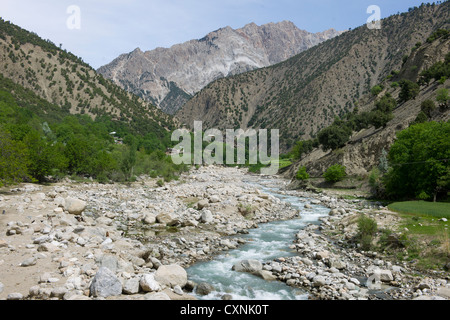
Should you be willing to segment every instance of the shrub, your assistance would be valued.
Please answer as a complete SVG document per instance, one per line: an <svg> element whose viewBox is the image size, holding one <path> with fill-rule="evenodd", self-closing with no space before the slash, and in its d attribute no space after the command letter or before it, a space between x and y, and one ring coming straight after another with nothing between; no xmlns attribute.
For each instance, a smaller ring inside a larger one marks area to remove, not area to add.
<svg viewBox="0 0 450 320"><path fill-rule="evenodd" d="M378 229L378 226L376 221L375 220L365 216L366 215L361 215L358 220L357 222L358 228L358 236L360 243L360 248L363 250L370 250L372 246L372 242L375 235Z"/></svg>
<svg viewBox="0 0 450 320"><path fill-rule="evenodd" d="M346 170L345 166L340 165L336 164L327 169L323 176L327 182L335 182L342 181L346 176Z"/></svg>
<svg viewBox="0 0 450 320"><path fill-rule="evenodd" d="M442 106L447 106L448 102L450 99L449 93L448 89L444 88L442 88L437 91L437 95L436 99L440 104Z"/></svg>
<svg viewBox="0 0 450 320"><path fill-rule="evenodd" d="M369 185L373 188L375 189L379 187L381 174L380 170L376 167L372 169L370 174L369 177Z"/></svg>
<svg viewBox="0 0 450 320"><path fill-rule="evenodd" d="M415 99L418 94L420 90L420 86L416 83L405 79L400 82L401 90L399 97L401 102L405 102L411 100L411 99Z"/></svg>
<svg viewBox="0 0 450 320"><path fill-rule="evenodd" d="M422 123L427 122L428 118L426 114L422 111L421 111L416 118L412 124L412 125Z"/></svg>
<svg viewBox="0 0 450 320"><path fill-rule="evenodd" d="M306 167L302 166L301 166L297 172L296 177L299 180L303 180L301 181L308 180L310 177L306 170Z"/></svg>
<svg viewBox="0 0 450 320"><path fill-rule="evenodd" d="M378 96L379 92L380 94L383 89L380 85L377 85L371 88L371 94L374 96Z"/></svg>
<svg viewBox="0 0 450 320"><path fill-rule="evenodd" d="M433 112L436 108L436 107L435 103L431 100L428 99L428 100L423 101L421 105L421 111L429 118L431 118Z"/></svg>

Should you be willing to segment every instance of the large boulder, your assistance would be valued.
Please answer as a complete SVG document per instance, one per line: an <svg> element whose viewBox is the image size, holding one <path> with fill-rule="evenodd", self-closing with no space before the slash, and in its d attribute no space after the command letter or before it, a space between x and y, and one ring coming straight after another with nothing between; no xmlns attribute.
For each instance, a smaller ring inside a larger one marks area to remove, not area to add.
<svg viewBox="0 0 450 320"><path fill-rule="evenodd" d="M184 268L178 265L172 264L174 265L163 265L159 267L155 274L155 280L161 284L171 287L178 285L182 288L186 285L187 281L187 273Z"/></svg>
<svg viewBox="0 0 450 320"><path fill-rule="evenodd" d="M122 292L122 283L115 275L112 271L105 267L101 267L98 271L93 280L90 286L90 295L96 297L104 297L104 298L112 296L119 296Z"/></svg>
<svg viewBox="0 0 450 320"><path fill-rule="evenodd" d="M313 286L316 287L321 287L325 285L326 283L326 279L322 276L318 275L314 277L312 281L313 282Z"/></svg>
<svg viewBox="0 0 450 320"><path fill-rule="evenodd" d="M367 272L370 278L374 278L375 281L388 282L393 281L394 279L391 271L386 269L378 269L380 268L374 266L370 266L367 270Z"/></svg>
<svg viewBox="0 0 450 320"><path fill-rule="evenodd" d="M196 288L196 293L199 295L204 296L209 294L214 291L215 291L215 288L210 284L205 282L201 282L203 283L198 284Z"/></svg>
<svg viewBox="0 0 450 320"><path fill-rule="evenodd" d="M209 200L205 199L200 200L197 204L197 209L200 210L201 210L209 205Z"/></svg>
<svg viewBox="0 0 450 320"><path fill-rule="evenodd" d="M164 224L168 226L173 226L180 223L179 219L174 213L170 212L162 212L156 216L156 221L159 223Z"/></svg>
<svg viewBox="0 0 450 320"><path fill-rule="evenodd" d="M85 210L87 205L86 202L81 200L69 197L67 197L64 202L64 206L65 210L74 215L81 215L84 210Z"/></svg>
<svg viewBox="0 0 450 320"><path fill-rule="evenodd" d="M213 219L214 219L211 211L209 210L203 210L202 213L201 217L201 221L205 223L209 223L213 221Z"/></svg>
<svg viewBox="0 0 450 320"><path fill-rule="evenodd" d="M257 275L259 275L263 268L263 266L261 262L256 260L250 260L243 260L238 262L233 265L232 270L239 272L245 272Z"/></svg>

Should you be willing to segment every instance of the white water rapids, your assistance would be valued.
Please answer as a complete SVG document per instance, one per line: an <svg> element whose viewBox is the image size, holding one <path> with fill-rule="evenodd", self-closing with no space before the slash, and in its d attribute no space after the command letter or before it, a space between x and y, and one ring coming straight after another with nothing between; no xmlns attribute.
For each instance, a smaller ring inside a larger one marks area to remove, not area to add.
<svg viewBox="0 0 450 320"><path fill-rule="evenodd" d="M233 271L232 266L237 262L248 259L258 260L263 263L277 258L295 255L295 251L288 247L294 243L296 233L310 223L318 223L320 217L325 216L329 213L329 209L320 205L315 205L310 203L311 199L288 195L280 194L279 186L275 184L270 184L270 180L262 180L258 183L252 182L247 182L256 186L263 192L277 197L283 201L288 202L294 207L301 211L300 217L293 220L272 222L260 225L257 229L249 230L249 234L239 236L249 241L238 248L217 256L211 261L198 263L187 269L189 279L197 283L206 282L214 286L217 290L206 296L195 296L201 300L219 300L225 294L231 295L233 300L307 300L308 294L278 281L266 281L259 277L250 274ZM304 210L304 204L309 204L313 208Z"/></svg>

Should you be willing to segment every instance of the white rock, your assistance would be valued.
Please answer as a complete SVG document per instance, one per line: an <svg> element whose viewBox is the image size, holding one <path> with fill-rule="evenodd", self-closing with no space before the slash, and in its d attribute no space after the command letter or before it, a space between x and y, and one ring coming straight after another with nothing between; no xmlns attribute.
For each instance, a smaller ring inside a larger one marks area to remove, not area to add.
<svg viewBox="0 0 450 320"><path fill-rule="evenodd" d="M185 269L178 265L173 264L171 265L163 265L159 267L155 274L155 280L161 284L161 285L165 285L171 287L178 285L182 288L186 285L187 281L187 273Z"/></svg>
<svg viewBox="0 0 450 320"><path fill-rule="evenodd" d="M213 216L211 212L212 211L207 210L203 210L202 213L201 217L201 221L205 223L208 223L213 221Z"/></svg>
<svg viewBox="0 0 450 320"><path fill-rule="evenodd" d="M152 272L152 274L146 274L142 275L141 279L140 279L139 283L143 291L148 292L160 291L162 289L160 284L159 282L155 280L155 276Z"/></svg>
<svg viewBox="0 0 450 320"><path fill-rule="evenodd" d="M128 294L137 294L139 291L140 286L140 282L138 278L133 278L129 279L128 278L125 282L124 280L123 289L123 293Z"/></svg>
<svg viewBox="0 0 450 320"><path fill-rule="evenodd" d="M143 221L146 224L154 224L156 221L156 216L152 213L148 212L144 214Z"/></svg>
<svg viewBox="0 0 450 320"><path fill-rule="evenodd" d="M216 195L213 195L209 197L209 202L212 203L216 203L220 202L220 198Z"/></svg>
<svg viewBox="0 0 450 320"><path fill-rule="evenodd" d="M10 293L9 295L8 293L7 300L21 300L23 299L23 295L20 293Z"/></svg>
<svg viewBox="0 0 450 320"><path fill-rule="evenodd" d="M87 203L84 201L77 199L69 197L65 199L64 209L65 208L70 214L77 215L81 215L82 213L86 208Z"/></svg>

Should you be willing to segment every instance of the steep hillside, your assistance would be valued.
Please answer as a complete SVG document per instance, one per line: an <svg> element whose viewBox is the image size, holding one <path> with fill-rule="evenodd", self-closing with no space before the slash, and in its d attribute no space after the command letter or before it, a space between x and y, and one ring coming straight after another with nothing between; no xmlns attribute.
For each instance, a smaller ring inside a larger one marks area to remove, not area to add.
<svg viewBox="0 0 450 320"><path fill-rule="evenodd" d="M375 96L371 94L364 96L360 101L360 111L367 111L373 109L382 95L389 94L398 101L398 105L393 111L393 119L388 122L385 127L376 128L371 126L358 132L354 132L350 139L343 148L325 152L320 148L313 150L284 173L286 177L293 178L300 166L304 166L312 178L321 178L323 174L331 165L338 164L344 165L349 176L367 177L371 169L378 166L384 150L388 152L395 139L398 132L407 128L420 119L419 115L422 111L422 103L427 100L433 101L436 109L428 111L429 115L420 121L450 121L450 110L448 106L437 100L440 90L450 88L450 80L445 80L450 73L450 40L448 35L441 38L414 46L408 58L404 60L403 68L393 77L389 77L378 85L385 88ZM415 97L403 102L401 98L402 87L398 85L404 79L421 84ZM441 70L446 70L447 76L439 76L440 80L436 79L426 80L423 75L426 70L430 70L434 66L440 63L447 66ZM363 182L355 180L353 187L358 187ZM321 179L314 181L320 185Z"/></svg>
<svg viewBox="0 0 450 320"><path fill-rule="evenodd" d="M168 48L158 48L152 51L142 52L139 48L128 54L123 54L109 64L98 69L100 73L125 89L161 107L165 112L173 114L196 93L212 81L221 78L264 67L278 63L341 33L331 29L324 32L314 34L297 28L292 22L286 21L279 23L272 23L260 26L253 23L237 30L227 27L210 33L202 39L194 40Z"/></svg>
<svg viewBox="0 0 450 320"><path fill-rule="evenodd" d="M59 48L48 40L44 40L35 34L27 31L11 23L0 19L0 75L32 91L40 97L64 110L73 114L86 114L94 118L101 116L109 116L114 120L130 123L134 130L141 133L165 131L175 126L172 118L163 113L154 106L131 94L107 80L79 58L68 52Z"/></svg>
<svg viewBox="0 0 450 320"><path fill-rule="evenodd" d="M179 120L189 126L193 125L194 120L202 120L204 128L257 128L280 129L283 152L289 150L297 140L313 137L323 128L333 122L336 116L341 116L355 109L360 99L374 86L391 74L401 69L404 56L410 54L412 47L419 42L424 43L434 30L448 27L450 15L450 3L446 2L440 5L424 5L409 12L395 15L383 20L381 30L370 30L365 25L320 44L280 64L231 77L218 80L210 84L187 103L176 115Z"/></svg>

